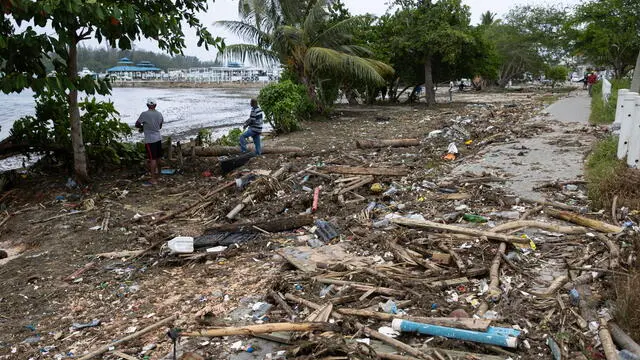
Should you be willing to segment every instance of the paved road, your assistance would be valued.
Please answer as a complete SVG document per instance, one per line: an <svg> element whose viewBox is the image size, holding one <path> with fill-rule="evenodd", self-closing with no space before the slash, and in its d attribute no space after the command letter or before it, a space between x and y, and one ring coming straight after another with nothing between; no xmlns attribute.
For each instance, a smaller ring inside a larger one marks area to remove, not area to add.
<svg viewBox="0 0 640 360"><path fill-rule="evenodd" d="M554 131L541 134L531 138L516 139L517 143L490 146L473 158L454 169L453 175L462 174L467 171L479 174L485 172L497 175L507 176L511 179L503 185L509 193L519 196L542 199L545 195L532 190L536 186L553 181L568 181L581 179L584 173L584 160L595 138L580 131L587 124L590 111L590 99L585 91L580 91L560 100L544 110L542 114L526 121L536 123L543 122L551 127Z"/></svg>
<svg viewBox="0 0 640 360"><path fill-rule="evenodd" d="M555 119L564 123L577 122L587 125L590 114L590 105L591 99L586 91L576 90L571 95L556 102L546 108L545 112Z"/></svg>

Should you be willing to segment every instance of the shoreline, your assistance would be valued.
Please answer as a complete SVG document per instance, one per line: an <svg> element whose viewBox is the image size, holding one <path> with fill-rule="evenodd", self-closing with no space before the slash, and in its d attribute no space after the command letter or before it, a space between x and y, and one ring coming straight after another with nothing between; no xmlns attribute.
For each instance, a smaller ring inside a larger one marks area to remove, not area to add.
<svg viewBox="0 0 640 360"><path fill-rule="evenodd" d="M113 88L193 88L197 89L206 88L227 88L236 89L240 88L245 89L260 89L271 83L239 82L201 82L179 81L137 81L115 81L111 83Z"/></svg>

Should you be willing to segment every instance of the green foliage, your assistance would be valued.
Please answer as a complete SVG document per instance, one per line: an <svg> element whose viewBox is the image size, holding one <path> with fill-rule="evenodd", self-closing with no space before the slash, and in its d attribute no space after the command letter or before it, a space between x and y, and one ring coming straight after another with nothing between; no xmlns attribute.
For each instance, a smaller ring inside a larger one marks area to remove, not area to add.
<svg viewBox="0 0 640 360"><path fill-rule="evenodd" d="M300 121L308 118L314 109L313 104L308 97L304 86L296 84L289 80L278 83L273 83L261 89L258 100L267 120L277 133L288 133L300 129L301 126Z"/></svg>
<svg viewBox="0 0 640 360"><path fill-rule="evenodd" d="M585 172L587 183L588 196L593 202L594 207L599 208L604 206L612 199L611 190L616 187L613 184L619 173L626 169L626 165L624 161L617 159L617 154L618 138L614 136L610 136L597 142L586 163Z"/></svg>
<svg viewBox="0 0 640 360"><path fill-rule="evenodd" d="M630 85L630 81L628 79L618 80L611 80L612 87L612 91L608 102L605 102L602 98L602 81L598 81L592 88L591 111L589 121L593 124L609 124L614 123L618 92L619 89L628 89Z"/></svg>
<svg viewBox="0 0 640 360"><path fill-rule="evenodd" d="M375 35L376 50L388 57L404 84L412 87L424 83L428 103L435 103L434 83L451 80L457 77L471 77L481 72L490 78L495 77L496 71L491 53L494 49L481 32L470 27L470 11L468 6L462 4L460 0L442 0L437 2L407 1L396 1L400 6L394 13L382 16L378 24L379 30Z"/></svg>
<svg viewBox="0 0 640 360"><path fill-rule="evenodd" d="M585 2L577 7L575 13L568 25L571 31L573 48L576 55L582 55L584 59L598 66L609 66L613 68L617 78L621 78L633 67L640 48L640 2L625 0L601 0Z"/></svg>
<svg viewBox="0 0 640 360"><path fill-rule="evenodd" d="M234 128L229 130L227 134L224 135L218 139L213 142L215 145L230 146L234 146L238 145L240 137L243 133L242 129L238 128Z"/></svg>
<svg viewBox="0 0 640 360"><path fill-rule="evenodd" d="M550 80L552 80L552 86L554 89L557 82L563 82L567 80L569 72L569 69L564 66L558 66L554 66L548 67L545 71L545 77Z"/></svg>
<svg viewBox="0 0 640 360"><path fill-rule="evenodd" d="M217 25L235 33L248 43L227 46L221 56L261 64L283 64L295 82L305 86L309 95L321 111L326 105L323 101L333 98L323 90L323 96L318 96L318 90L326 80L376 85L384 84L386 75L394 73L390 66L370 57L371 53L365 46L354 43L353 34L364 26L368 25L368 17L351 17L339 4L334 4L327 10L328 3L321 1L303 1L298 7L302 12L294 12L289 0L274 1L262 1L244 1L240 13L242 17L241 21L217 21Z"/></svg>
<svg viewBox="0 0 640 360"><path fill-rule="evenodd" d="M132 133L131 128L117 118L119 114L111 102L99 102L94 98L84 100L79 105L83 112L81 116L83 134L89 158L99 163L105 163L120 164L123 160L127 162L140 159L144 151L136 153L135 145L120 142ZM65 98L54 92L52 93L44 93L36 97L36 115L24 117L15 121L10 132L16 143L28 144L30 148L45 152L52 151L65 159L70 159L72 153L68 106Z"/></svg>

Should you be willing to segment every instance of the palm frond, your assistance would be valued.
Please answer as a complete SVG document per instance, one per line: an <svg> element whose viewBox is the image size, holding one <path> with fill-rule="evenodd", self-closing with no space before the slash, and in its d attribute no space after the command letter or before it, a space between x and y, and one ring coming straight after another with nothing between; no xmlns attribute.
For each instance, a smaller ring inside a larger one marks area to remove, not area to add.
<svg viewBox="0 0 640 360"><path fill-rule="evenodd" d="M255 26L246 22L242 21L223 21L215 21L213 26L217 26L227 30L233 33L242 39L246 42L256 43L264 46L270 42L270 38L269 34L259 29Z"/></svg>
<svg viewBox="0 0 640 360"><path fill-rule="evenodd" d="M273 38L273 49L277 51L282 54L288 54L293 53L295 49L299 49L304 46L304 34L302 30L293 26L281 26L276 29Z"/></svg>
<svg viewBox="0 0 640 360"><path fill-rule="evenodd" d="M316 35L312 41L313 45L327 47L331 48L346 44L351 38L354 31L363 26L367 25L366 18L357 16L356 17L352 17L339 22L333 25L321 33Z"/></svg>
<svg viewBox="0 0 640 360"><path fill-rule="evenodd" d="M309 11L303 22L302 27L304 30L305 34L309 39L313 39L317 37L318 33L324 24L326 19L327 19L328 13L325 9L325 1L316 1Z"/></svg>
<svg viewBox="0 0 640 360"><path fill-rule="evenodd" d="M307 50L305 58L305 67L309 73L324 74L330 74L337 78L349 77L354 80L369 84L373 84L377 85L386 82L378 70L386 69L377 62L377 61L343 53L332 49L317 47L312 47Z"/></svg>
<svg viewBox="0 0 640 360"><path fill-rule="evenodd" d="M263 66L267 67L279 64L280 60L277 53L271 50L252 44L232 44L225 47L222 52L218 53L216 60L219 60L223 62L234 61L239 61L243 63L248 62L258 66Z"/></svg>
<svg viewBox="0 0 640 360"><path fill-rule="evenodd" d="M335 49L348 54L363 57L369 57L373 55L373 53L369 48L359 45L341 45Z"/></svg>

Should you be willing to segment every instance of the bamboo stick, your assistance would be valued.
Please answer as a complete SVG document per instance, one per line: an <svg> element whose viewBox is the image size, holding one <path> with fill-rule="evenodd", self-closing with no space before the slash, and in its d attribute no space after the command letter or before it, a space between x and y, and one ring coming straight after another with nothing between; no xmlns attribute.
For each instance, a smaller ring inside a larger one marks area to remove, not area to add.
<svg viewBox="0 0 640 360"><path fill-rule="evenodd" d="M147 333L172 322L177 319L177 314L169 317L155 323L139 331L125 337L121 339L110 343L101 347L94 351L79 358L78 360L87 360L100 355L108 351L113 347L119 344L123 343L141 336Z"/></svg>

